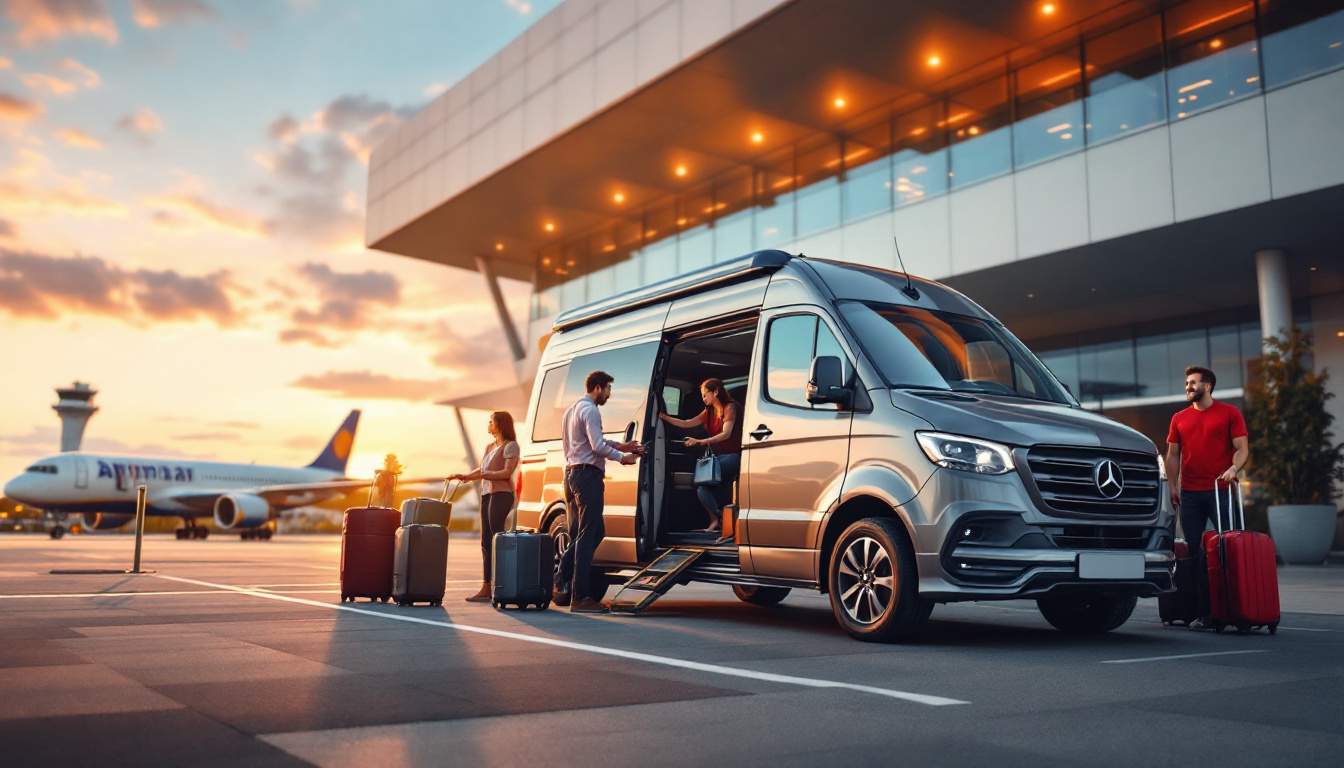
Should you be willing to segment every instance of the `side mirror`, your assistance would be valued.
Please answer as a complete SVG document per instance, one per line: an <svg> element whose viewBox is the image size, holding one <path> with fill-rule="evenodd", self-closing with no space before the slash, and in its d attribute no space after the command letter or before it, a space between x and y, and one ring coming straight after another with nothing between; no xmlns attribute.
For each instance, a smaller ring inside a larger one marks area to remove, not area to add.
<svg viewBox="0 0 1344 768"><path fill-rule="evenodd" d="M809 378L805 388L807 402L814 404L836 403L845 408L851 407L852 393L844 386L841 359L835 356L820 356L813 359L810 369Z"/></svg>
<svg viewBox="0 0 1344 768"><path fill-rule="evenodd" d="M635 421L630 421L627 425L624 434L624 442L631 442L634 438L635 431L637 426Z"/></svg>

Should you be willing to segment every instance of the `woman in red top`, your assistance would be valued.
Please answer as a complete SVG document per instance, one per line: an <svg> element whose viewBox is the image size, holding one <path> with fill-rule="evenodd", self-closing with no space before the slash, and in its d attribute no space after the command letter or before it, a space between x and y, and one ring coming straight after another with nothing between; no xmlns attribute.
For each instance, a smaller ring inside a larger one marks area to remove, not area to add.
<svg viewBox="0 0 1344 768"><path fill-rule="evenodd" d="M726 501L727 491L738 476L740 468L741 438L742 425L739 407L728 392L720 379L710 378L701 383L700 392L706 409L689 420L678 419L662 412L658 416L663 422L682 428L690 428L703 425L709 434L707 438L685 438L686 447L711 446L718 457L721 474L721 484L696 486L696 494L712 522L705 532L719 532L722 527L722 506Z"/></svg>

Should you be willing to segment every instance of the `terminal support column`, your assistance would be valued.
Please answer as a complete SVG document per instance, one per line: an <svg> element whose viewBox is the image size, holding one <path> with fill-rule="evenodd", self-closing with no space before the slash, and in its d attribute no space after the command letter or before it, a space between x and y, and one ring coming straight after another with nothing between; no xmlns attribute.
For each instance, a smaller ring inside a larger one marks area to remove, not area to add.
<svg viewBox="0 0 1344 768"><path fill-rule="evenodd" d="M485 280L496 309L501 324L515 361L521 362L526 359L526 353L520 337L508 311L492 262L484 256L477 255L476 260L478 268Z"/></svg>
<svg viewBox="0 0 1344 768"><path fill-rule="evenodd" d="M1262 338L1285 335L1292 325L1292 309L1287 252L1280 249L1266 249L1255 252L1260 317L1262 330L1261 334Z"/></svg>

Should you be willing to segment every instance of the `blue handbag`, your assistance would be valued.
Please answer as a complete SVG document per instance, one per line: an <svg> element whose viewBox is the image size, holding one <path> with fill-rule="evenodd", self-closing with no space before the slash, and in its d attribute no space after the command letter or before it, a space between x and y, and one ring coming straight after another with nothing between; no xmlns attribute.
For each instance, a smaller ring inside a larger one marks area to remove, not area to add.
<svg viewBox="0 0 1344 768"><path fill-rule="evenodd" d="M722 473L719 458L707 445L704 455L696 461L693 479L694 486L717 485L722 485Z"/></svg>

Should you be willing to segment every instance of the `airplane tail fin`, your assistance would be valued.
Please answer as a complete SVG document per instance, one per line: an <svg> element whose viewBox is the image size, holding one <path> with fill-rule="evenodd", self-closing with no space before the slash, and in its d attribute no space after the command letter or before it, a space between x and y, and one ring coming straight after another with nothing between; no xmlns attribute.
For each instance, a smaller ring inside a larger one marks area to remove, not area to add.
<svg viewBox="0 0 1344 768"><path fill-rule="evenodd" d="M328 442L320 455L308 467L333 471L344 474L351 451L361 411L357 409L351 411L336 432Z"/></svg>

